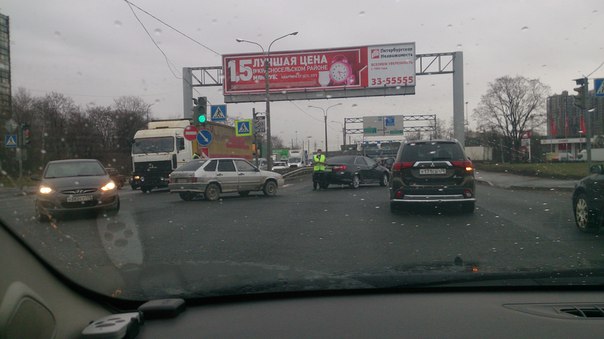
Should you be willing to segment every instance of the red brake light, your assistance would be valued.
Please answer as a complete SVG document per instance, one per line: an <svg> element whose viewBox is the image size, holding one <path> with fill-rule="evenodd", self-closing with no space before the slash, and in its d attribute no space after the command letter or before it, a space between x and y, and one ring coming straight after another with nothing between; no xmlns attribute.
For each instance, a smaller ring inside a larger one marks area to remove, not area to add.
<svg viewBox="0 0 604 339"><path fill-rule="evenodd" d="M471 172L474 170L472 162L468 160L464 160L466 161L453 161L451 162L453 166L457 167L462 168L467 172Z"/></svg>
<svg viewBox="0 0 604 339"><path fill-rule="evenodd" d="M392 165L392 170L395 171L400 171L400 170L413 167L414 162L397 162Z"/></svg>
<svg viewBox="0 0 604 339"><path fill-rule="evenodd" d="M344 171L348 168L347 167L346 165L337 165L339 166L334 166L332 169L332 171L338 172L339 171Z"/></svg>

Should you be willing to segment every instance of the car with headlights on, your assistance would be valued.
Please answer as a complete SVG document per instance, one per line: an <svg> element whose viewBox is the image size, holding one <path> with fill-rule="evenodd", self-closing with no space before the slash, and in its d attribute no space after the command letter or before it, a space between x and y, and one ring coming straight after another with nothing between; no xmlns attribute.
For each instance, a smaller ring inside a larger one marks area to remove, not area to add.
<svg viewBox="0 0 604 339"><path fill-rule="evenodd" d="M273 196L277 194L278 187L284 186L284 179L282 175L276 172L260 170L245 159L237 158L214 158L210 159L201 159L193 160L175 169L170 175L169 189L171 193L178 193L181 199L188 201L198 196L203 196L206 200L213 201L218 200L223 193L238 193L242 196L246 196L253 191L261 191L267 196Z"/></svg>
<svg viewBox="0 0 604 339"><path fill-rule="evenodd" d="M400 146L396 159L392 167L392 177L390 183L390 209L396 212L400 207L433 204L459 204L463 213L473 213L475 208L476 195L473 163L466 155L463 148L457 140L423 140L421 141L407 141Z"/></svg>
<svg viewBox="0 0 604 339"><path fill-rule="evenodd" d="M66 160L57 160L48 162L44 169L42 177L32 177L33 180L40 181L35 198L35 213L38 220L43 221L69 213L90 211L97 212L107 212L111 214L117 214L120 207L120 202L117 185L110 177L101 162L95 159L70 159Z"/></svg>
<svg viewBox="0 0 604 339"><path fill-rule="evenodd" d="M326 188L331 184L344 184L356 189L362 184L376 183L383 187L388 185L390 173L388 169L380 165L374 160L368 157L359 155L343 155L327 158L326 163L324 177L320 184L320 188Z"/></svg>

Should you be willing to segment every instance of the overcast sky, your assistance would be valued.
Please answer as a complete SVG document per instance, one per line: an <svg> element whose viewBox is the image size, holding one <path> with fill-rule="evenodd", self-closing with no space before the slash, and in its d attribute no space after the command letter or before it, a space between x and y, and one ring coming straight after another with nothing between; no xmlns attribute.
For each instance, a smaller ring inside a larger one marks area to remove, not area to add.
<svg viewBox="0 0 604 339"><path fill-rule="evenodd" d="M172 73L164 57L139 24L127 3L121 0L4 0L0 6L0 12L11 19L11 54L13 91L22 86L38 97L54 90L72 98L79 104L110 105L116 97L127 95L139 96L151 104L154 118L182 117L182 67L220 66L222 54L260 52L257 46L236 42L235 38L251 39L266 47L274 38L298 30L298 35L285 38L272 45L274 51L358 46L390 43L415 42L417 54L463 51L464 60L465 100L470 111L477 105L489 82L504 75L538 78L556 93L574 88L572 79L590 74L604 62L604 2L600 0L558 1L491 1L487 0L467 1L407 1L403 0L373 1L231 1L131 0L137 5L209 48L204 48L136 9L136 13L174 66ZM274 102L271 107L272 131L289 143L292 139L305 140L309 136L320 145L323 139L323 113L307 105L327 107L341 101L342 105L329 110L329 143L336 146L341 140L341 123L345 117L405 114L435 114L448 121L452 118L452 80L450 75L419 76L415 96L406 96L283 102ZM251 117L251 107L264 112L264 103L228 105L229 116ZM206 96L214 104L223 103L220 88L202 88L193 96ZM604 66L590 77L604 78Z"/></svg>

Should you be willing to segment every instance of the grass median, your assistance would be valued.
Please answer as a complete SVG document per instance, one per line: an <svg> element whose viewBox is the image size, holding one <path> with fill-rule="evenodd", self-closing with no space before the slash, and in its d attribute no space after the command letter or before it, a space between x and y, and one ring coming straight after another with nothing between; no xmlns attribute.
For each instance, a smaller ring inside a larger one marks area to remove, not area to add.
<svg viewBox="0 0 604 339"><path fill-rule="evenodd" d="M583 162L569 162L567 163L475 163L476 170L481 170L495 172L502 172L537 177L560 179L581 179L589 174L587 163Z"/></svg>

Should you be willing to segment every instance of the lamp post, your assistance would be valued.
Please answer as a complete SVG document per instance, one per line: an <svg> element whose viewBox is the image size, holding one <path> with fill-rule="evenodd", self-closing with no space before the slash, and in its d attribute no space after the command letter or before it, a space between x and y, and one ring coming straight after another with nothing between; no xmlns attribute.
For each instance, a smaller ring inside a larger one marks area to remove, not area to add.
<svg viewBox="0 0 604 339"><path fill-rule="evenodd" d="M324 115L324 126L325 132L324 130L325 136L325 151L326 155L328 151L327 132L327 113L330 108L337 106L342 105L342 103L337 103L324 109L320 107L308 105L309 108L314 108L322 110Z"/></svg>
<svg viewBox="0 0 604 339"><path fill-rule="evenodd" d="M266 115L266 122L267 126L266 130L267 138L267 169L269 172L272 168L272 150L271 133L270 110L270 91L269 82L270 50L272 46L275 42L288 36L293 36L299 33L296 31L282 36L275 39L270 43L268 48L265 52L264 48L259 43L247 40L237 38L236 41L239 42L244 42L256 45L260 47L263 54L265 54L265 60L264 64L265 72L265 87Z"/></svg>

